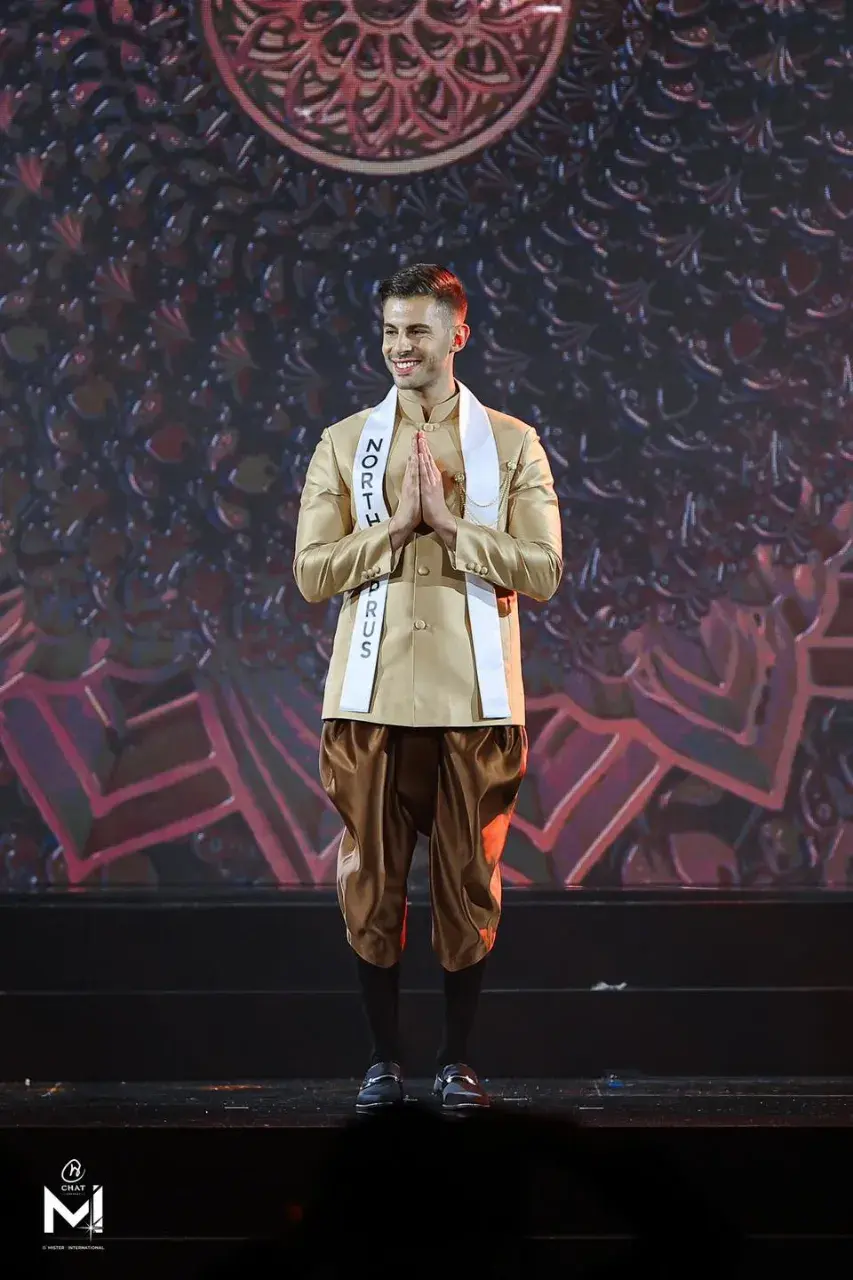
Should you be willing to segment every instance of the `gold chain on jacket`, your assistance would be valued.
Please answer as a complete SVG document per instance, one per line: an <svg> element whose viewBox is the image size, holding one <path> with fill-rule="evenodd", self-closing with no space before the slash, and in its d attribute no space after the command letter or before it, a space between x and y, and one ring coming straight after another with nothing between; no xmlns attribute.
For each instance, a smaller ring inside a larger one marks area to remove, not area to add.
<svg viewBox="0 0 853 1280"><path fill-rule="evenodd" d="M461 496L462 504L461 508L466 518L470 518L473 523L482 524L473 512L469 516L468 509L469 502L473 508L486 509L492 507L492 503L479 503L468 497L464 474L462 478L454 477L454 483ZM512 479L512 475L516 468L516 464L509 461L504 464L504 475L499 486L498 505L499 510L502 505Z"/></svg>

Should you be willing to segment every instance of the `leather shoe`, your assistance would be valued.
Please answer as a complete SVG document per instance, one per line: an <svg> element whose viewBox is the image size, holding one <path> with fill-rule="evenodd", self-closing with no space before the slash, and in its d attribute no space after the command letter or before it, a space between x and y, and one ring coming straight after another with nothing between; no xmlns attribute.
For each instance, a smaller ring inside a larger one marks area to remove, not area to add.
<svg viewBox="0 0 853 1280"><path fill-rule="evenodd" d="M455 1111L479 1109L490 1106L490 1100L474 1071L465 1064L451 1064L442 1068L436 1076L433 1093L441 1097L443 1109Z"/></svg>
<svg viewBox="0 0 853 1280"><path fill-rule="evenodd" d="M395 1062L380 1062L372 1065L367 1072L356 1099L356 1112L363 1114L402 1104L404 1100L401 1067Z"/></svg>

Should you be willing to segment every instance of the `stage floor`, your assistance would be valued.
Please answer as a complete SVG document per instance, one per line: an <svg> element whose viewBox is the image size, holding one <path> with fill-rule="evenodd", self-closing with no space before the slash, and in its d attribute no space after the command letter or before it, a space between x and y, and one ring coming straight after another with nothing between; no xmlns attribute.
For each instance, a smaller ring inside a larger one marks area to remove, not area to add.
<svg viewBox="0 0 853 1280"><path fill-rule="evenodd" d="M108 1276L192 1280L234 1280L245 1275L332 1276L351 1274L353 1241L374 1252L387 1222L404 1224L407 1238L432 1251L429 1275L446 1274L448 1251L462 1227L477 1261L452 1274L466 1276L485 1270L497 1280L552 1276L570 1269L578 1276L665 1274L747 1280L795 1265L828 1275L849 1273L853 1258L849 1193L843 1172L853 1163L853 1079L601 1079L595 1080L487 1079L495 1105L488 1114L460 1121L440 1118L427 1079L409 1081L410 1104L386 1119L354 1117L355 1080L86 1083L51 1081L0 1084L0 1171L6 1232L28 1248L28 1277L50 1276L79 1249L103 1254ZM44 1189L63 1195L62 1178L70 1160L80 1161L90 1185L103 1187L102 1232L87 1239L65 1223L48 1239L42 1225ZM390 1257L379 1270L402 1274Z"/></svg>
<svg viewBox="0 0 853 1280"><path fill-rule="evenodd" d="M642 1079L613 1077L599 1080L485 1080L495 1106L507 1111L570 1117L587 1127L780 1126L850 1126L853 1122L853 1079ZM338 1126L352 1120L357 1081L340 1079L263 1082L206 1082L97 1083L37 1082L0 1084L0 1128L29 1127L226 1127L230 1128ZM406 1081L410 1104L432 1104L430 1079Z"/></svg>

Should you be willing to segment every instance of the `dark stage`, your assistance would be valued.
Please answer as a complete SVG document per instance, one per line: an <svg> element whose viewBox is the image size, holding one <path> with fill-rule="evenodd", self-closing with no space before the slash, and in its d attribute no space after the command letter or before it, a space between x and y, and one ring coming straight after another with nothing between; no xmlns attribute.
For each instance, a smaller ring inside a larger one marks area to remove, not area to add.
<svg viewBox="0 0 853 1280"><path fill-rule="evenodd" d="M449 1232L471 1233L492 1275L553 1274L558 1265L580 1275L632 1275L649 1262L657 1273L738 1277L784 1261L835 1271L853 1258L849 1196L844 1175L853 1154L853 1080L611 1079L594 1080L489 1080L494 1112L460 1120L442 1119L429 1101L430 1080L412 1080L408 1105L396 1117L354 1121L351 1109L355 1080L290 1080L285 1082L113 1084L35 1083L0 1087L0 1118L7 1214L14 1205L18 1235L31 1240L26 1221L39 1216L41 1189L74 1157L105 1190L104 1234L74 1253L68 1233L29 1259L26 1276L81 1270L97 1261L102 1275L148 1275L153 1264L163 1273L199 1278L246 1274L337 1275L357 1243L396 1220L420 1253L400 1274L420 1274ZM458 1175L473 1157L480 1163L483 1185L456 1204Z"/></svg>
<svg viewBox="0 0 853 1280"><path fill-rule="evenodd" d="M210 1129L252 1129L305 1130L337 1128L354 1120L352 1103L358 1081L317 1079L261 1082L160 1082L143 1084L39 1082L0 1085L0 1125L6 1129ZM491 1101L499 1110L575 1119L587 1127L630 1128L740 1127L853 1127L853 1079L623 1079L614 1076L599 1080L488 1080ZM426 1106L440 1113L431 1096L432 1077L407 1082L407 1107Z"/></svg>
<svg viewBox="0 0 853 1280"><path fill-rule="evenodd" d="M843 892L588 890L577 893L506 889L500 943L491 956L471 1053L481 1074L523 1080L630 1078L844 1078L853 1074L853 895ZM355 974L334 891L254 888L208 892L96 890L0 896L0 1080L128 1081L282 1080L354 1077L363 1071L367 1041ZM428 898L420 891L412 895L402 978L401 1020L405 1066L412 1077L431 1071L442 1023L440 972L430 947Z"/></svg>
<svg viewBox="0 0 853 1280"><path fill-rule="evenodd" d="M850 947L853 905L847 894L583 893L508 892L501 940L487 981L472 1057L496 1103L488 1116L441 1118L430 1100L429 1063L440 1027L441 996L423 896L412 902L401 999L410 1103L394 1117L355 1121L352 1105L367 1046L354 975L332 893L256 891L207 896L101 892L0 900L0 1091L0 1122L9 1227L33 1251L27 1276L88 1269L96 1247L103 1275L210 1275L334 1276L336 1259L351 1270L353 1241L400 1229L419 1252L403 1272L389 1255L392 1274L448 1274L447 1231L470 1231L480 1254L451 1274L579 1274L634 1274L641 1261L655 1273L738 1277L792 1262L833 1274L853 1259L847 1171L853 1158ZM42 1248L42 1195L72 1158L104 1189L104 1232L84 1253ZM477 1169L460 1200L460 1171Z"/></svg>

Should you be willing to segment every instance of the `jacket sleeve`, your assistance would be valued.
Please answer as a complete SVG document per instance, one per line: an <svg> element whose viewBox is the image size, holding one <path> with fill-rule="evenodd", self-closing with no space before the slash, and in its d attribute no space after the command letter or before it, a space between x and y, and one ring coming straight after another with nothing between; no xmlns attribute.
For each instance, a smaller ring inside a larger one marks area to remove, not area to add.
<svg viewBox="0 0 853 1280"><path fill-rule="evenodd" d="M354 530L351 509L351 498L340 473L329 432L325 429L317 446L308 469L301 497L296 536L294 575L298 589L308 602L317 603L363 585L371 580L391 573L399 561L400 551L392 551L387 520L366 529Z"/></svg>
<svg viewBox="0 0 853 1280"><path fill-rule="evenodd" d="M450 557L454 568L461 572L472 572L500 588L522 594L541 602L549 600L556 593L562 574L562 537L559 507L549 463L537 433L531 428L525 438L508 497L507 530L501 531L464 519L458 519L456 546Z"/></svg>

